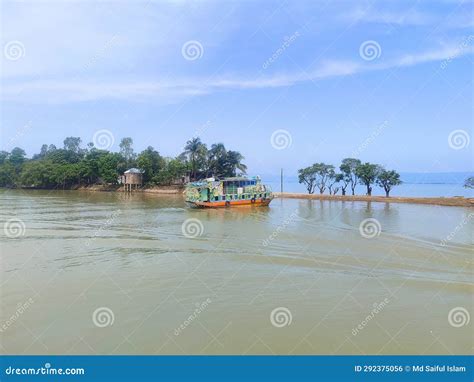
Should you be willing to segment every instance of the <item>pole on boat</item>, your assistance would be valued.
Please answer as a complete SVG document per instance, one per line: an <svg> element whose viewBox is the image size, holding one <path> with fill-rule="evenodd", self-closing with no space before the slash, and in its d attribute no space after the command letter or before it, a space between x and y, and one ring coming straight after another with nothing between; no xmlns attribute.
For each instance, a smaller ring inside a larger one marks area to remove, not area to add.
<svg viewBox="0 0 474 382"><path fill-rule="evenodd" d="M280 192L283 193L283 168L281 168L280 181Z"/></svg>

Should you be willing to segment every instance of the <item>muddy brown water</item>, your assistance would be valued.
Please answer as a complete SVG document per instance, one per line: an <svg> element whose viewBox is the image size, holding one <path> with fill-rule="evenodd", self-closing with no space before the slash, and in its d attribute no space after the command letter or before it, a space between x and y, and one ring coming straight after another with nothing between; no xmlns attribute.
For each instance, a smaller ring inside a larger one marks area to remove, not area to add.
<svg viewBox="0 0 474 382"><path fill-rule="evenodd" d="M1 190L0 195L1 239L1 269L0 352L11 354L473 354L473 260L472 256L473 208L402 204L284 199L275 199L269 207L198 210L187 208L181 196L151 195L69 191L29 191Z"/></svg>

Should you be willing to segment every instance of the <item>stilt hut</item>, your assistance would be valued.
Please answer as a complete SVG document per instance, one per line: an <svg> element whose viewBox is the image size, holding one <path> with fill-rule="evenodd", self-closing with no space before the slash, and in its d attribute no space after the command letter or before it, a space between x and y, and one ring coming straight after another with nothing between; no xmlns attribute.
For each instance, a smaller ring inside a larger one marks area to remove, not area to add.
<svg viewBox="0 0 474 382"><path fill-rule="evenodd" d="M125 171L122 177L122 182L124 185L124 191L126 191L131 192L134 188L135 190L142 186L143 182L143 171L139 169L135 168L132 168L126 171Z"/></svg>

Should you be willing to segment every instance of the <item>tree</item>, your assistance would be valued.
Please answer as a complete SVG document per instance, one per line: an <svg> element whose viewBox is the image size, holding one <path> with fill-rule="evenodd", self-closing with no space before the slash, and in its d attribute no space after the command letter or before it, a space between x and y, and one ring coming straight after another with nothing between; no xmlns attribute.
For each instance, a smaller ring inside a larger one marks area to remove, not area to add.
<svg viewBox="0 0 474 382"><path fill-rule="evenodd" d="M347 195L346 194L346 190L349 185L350 183L351 185L351 177L346 174L342 173L341 176L340 182L342 183L341 186L341 191L343 196Z"/></svg>
<svg viewBox="0 0 474 382"><path fill-rule="evenodd" d="M6 151L0 151L0 165L4 164L7 160L9 156L9 153Z"/></svg>
<svg viewBox="0 0 474 382"><path fill-rule="evenodd" d="M332 165L328 165L324 163L317 163L313 165L313 166L316 171L316 185L320 192L320 194L323 194L326 188L328 180L330 179L332 175L330 174L334 174L334 166Z"/></svg>
<svg viewBox="0 0 474 382"><path fill-rule="evenodd" d="M166 164L164 159L152 146L148 146L148 148L140 153L137 158L137 164L140 169L144 171L143 176L144 183L150 183L157 174L164 168Z"/></svg>
<svg viewBox="0 0 474 382"><path fill-rule="evenodd" d="M207 176L212 175L216 177L221 177L225 176L226 170L226 163L227 151L223 143L218 143L216 144L212 144L210 149L207 152L207 165L206 174Z"/></svg>
<svg viewBox="0 0 474 382"><path fill-rule="evenodd" d="M464 183L464 187L467 188L473 189L474 187L474 177L470 177L466 179Z"/></svg>
<svg viewBox="0 0 474 382"><path fill-rule="evenodd" d="M236 176L237 169L238 170L239 170L244 174L246 173L247 167L246 165L241 162L245 159L244 158L239 152L230 150L227 153L225 160L226 173L225 176Z"/></svg>
<svg viewBox="0 0 474 382"><path fill-rule="evenodd" d="M14 187L15 185L15 181L17 176L16 174L15 167L7 160L2 164L0 166L0 187Z"/></svg>
<svg viewBox="0 0 474 382"><path fill-rule="evenodd" d="M342 160L340 167L341 172L344 174L344 179L350 183L351 187L352 195L355 195L355 188L358 182L358 177L356 173L356 168L361 165L361 161L359 159L351 158L346 158ZM345 188L343 191L343 195L345 195Z"/></svg>
<svg viewBox="0 0 474 382"><path fill-rule="evenodd" d="M167 158L165 168L160 171L154 178L153 181L158 184L171 185L175 181L180 181L180 179L186 172L187 168L186 164L178 158L175 159Z"/></svg>
<svg viewBox="0 0 474 382"><path fill-rule="evenodd" d="M207 155L207 149L206 145L202 143L199 137L193 138L187 142L184 148L184 152L188 157L189 161L191 165L191 179L195 180L198 171L205 162Z"/></svg>
<svg viewBox="0 0 474 382"><path fill-rule="evenodd" d="M390 190L391 190L393 186L399 185L403 183L400 179L400 175L395 171L394 170L388 171L382 168L379 173L377 177L376 181L379 186L384 188L386 195L386 197L389 197Z"/></svg>
<svg viewBox="0 0 474 382"><path fill-rule="evenodd" d="M329 194L332 195L336 195L339 190L340 186L334 186L336 185L343 180L344 176L343 174L335 173L335 171L331 169L328 185Z"/></svg>
<svg viewBox="0 0 474 382"><path fill-rule="evenodd" d="M119 163L122 158L120 154L107 152L107 153L99 158L98 165L99 176L103 182L108 183L117 184L119 174L117 170Z"/></svg>
<svg viewBox="0 0 474 382"><path fill-rule="evenodd" d="M40 152L39 154L35 154L32 159L34 160L43 159L47 156L48 152L48 146L47 144L43 144L41 147Z"/></svg>
<svg viewBox="0 0 474 382"><path fill-rule="evenodd" d="M80 152L80 148L81 142L82 141L80 137L67 137L63 142L65 151L66 150L76 154Z"/></svg>
<svg viewBox="0 0 474 382"><path fill-rule="evenodd" d="M18 169L25 162L26 158L26 154L24 150L18 147L14 147L16 148L13 148L9 156L8 157L9 162Z"/></svg>
<svg viewBox="0 0 474 382"><path fill-rule="evenodd" d="M30 161L25 164L22 171L20 179L20 183L22 186L42 188L55 188L58 184L57 173L56 169L57 165L50 161L44 160L38 160L36 161Z"/></svg>
<svg viewBox="0 0 474 382"><path fill-rule="evenodd" d="M369 163L359 164L355 170L355 175L358 177L360 184L365 185L367 189L367 195L371 197L372 189L372 185L376 180L380 171L380 167L378 165Z"/></svg>
<svg viewBox="0 0 474 382"><path fill-rule="evenodd" d="M129 168L132 167L136 156L133 149L133 139L129 137L123 137L119 145L120 149L120 153L122 156L125 162L125 167Z"/></svg>
<svg viewBox="0 0 474 382"><path fill-rule="evenodd" d="M316 186L315 181L316 183L316 170L314 166L314 165L301 169L298 170L298 179L300 184L305 184L308 192L308 194L313 194Z"/></svg>

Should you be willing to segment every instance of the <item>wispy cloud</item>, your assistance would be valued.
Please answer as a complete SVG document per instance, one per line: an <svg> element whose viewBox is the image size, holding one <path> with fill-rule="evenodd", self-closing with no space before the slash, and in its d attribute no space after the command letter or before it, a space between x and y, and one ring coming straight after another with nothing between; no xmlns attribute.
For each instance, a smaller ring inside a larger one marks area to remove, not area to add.
<svg viewBox="0 0 474 382"><path fill-rule="evenodd" d="M372 8L361 9L360 8L343 15L343 18L353 22L383 23L397 25L427 25L436 21L436 17L425 12L421 12L416 10L396 11L390 11L376 10Z"/></svg>
<svg viewBox="0 0 474 382"><path fill-rule="evenodd" d="M367 72L414 66L421 64L457 58L474 52L473 47L456 45L452 44L438 49L402 55L392 58L381 63L368 63L360 61L342 60L325 60L315 69L308 73L301 71L273 75L243 76L230 76L221 75L212 77L188 78L158 81L142 80L138 81L70 80L39 80L16 82L9 84L4 84L2 97L4 101L67 103L68 102L94 101L104 99L120 99L129 101L152 100L162 103L173 103L178 102L188 97L208 94L219 91L238 89L245 90L284 87L296 85L311 81L315 81Z"/></svg>

